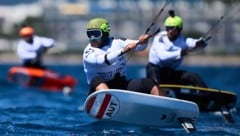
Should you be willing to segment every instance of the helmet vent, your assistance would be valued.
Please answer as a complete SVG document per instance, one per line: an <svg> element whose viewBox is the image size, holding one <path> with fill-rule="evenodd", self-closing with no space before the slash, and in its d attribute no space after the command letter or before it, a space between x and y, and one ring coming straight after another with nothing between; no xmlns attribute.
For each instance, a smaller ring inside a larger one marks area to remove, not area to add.
<svg viewBox="0 0 240 136"><path fill-rule="evenodd" d="M174 17L175 17L175 13L174 10L169 10L169 16Z"/></svg>

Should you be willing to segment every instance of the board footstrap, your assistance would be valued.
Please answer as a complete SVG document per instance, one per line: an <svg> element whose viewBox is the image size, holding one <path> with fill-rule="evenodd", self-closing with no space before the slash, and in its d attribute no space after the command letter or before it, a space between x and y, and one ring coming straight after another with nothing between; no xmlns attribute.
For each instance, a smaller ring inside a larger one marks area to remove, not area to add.
<svg viewBox="0 0 240 136"><path fill-rule="evenodd" d="M226 108L227 107L222 107L221 109L221 113L226 122L231 124L234 123L234 120L231 113L230 109Z"/></svg>
<svg viewBox="0 0 240 136"><path fill-rule="evenodd" d="M194 123L192 119L188 118L178 118L179 121L181 125L185 130L187 133L191 133L196 131L197 130Z"/></svg>

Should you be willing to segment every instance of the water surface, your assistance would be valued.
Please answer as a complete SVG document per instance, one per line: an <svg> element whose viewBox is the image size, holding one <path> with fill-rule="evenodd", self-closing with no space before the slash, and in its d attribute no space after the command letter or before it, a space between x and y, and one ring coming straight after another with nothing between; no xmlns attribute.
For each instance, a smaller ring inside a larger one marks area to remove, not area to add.
<svg viewBox="0 0 240 136"><path fill-rule="evenodd" d="M50 69L62 74L68 74L73 76L78 79L78 83L74 90L73 94L69 96L65 96L60 92L49 92L33 88L25 88L8 82L6 79L8 69L13 65L2 65L0 67L0 126L0 134L5 135L43 135L47 136L54 135L52 136L61 135L82 135L87 136L98 135L111 136L109 135L120 136L125 135L129 136L174 135L186 135L186 133L183 129L167 128L151 128L115 123L96 122L83 111L83 105L88 89L82 65L70 65L66 66L62 65L53 65L49 66ZM240 67L200 67L186 66L185 69L199 73L206 82L210 88L220 89L234 92L239 94L240 86L239 80L240 74ZM235 120L235 124L226 124L222 117L217 114L219 113L201 113L196 123L197 130L198 131L190 135L238 135L240 134L240 123L239 100L238 100L235 111L233 114ZM129 78L144 77L145 73L145 67L142 65L130 65L128 68L128 72Z"/></svg>

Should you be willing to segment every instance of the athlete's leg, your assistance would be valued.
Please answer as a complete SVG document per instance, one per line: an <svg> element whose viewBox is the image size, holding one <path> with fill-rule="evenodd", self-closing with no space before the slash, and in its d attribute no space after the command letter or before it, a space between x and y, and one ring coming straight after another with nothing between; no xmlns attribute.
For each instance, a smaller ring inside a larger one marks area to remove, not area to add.
<svg viewBox="0 0 240 136"><path fill-rule="evenodd" d="M126 87L128 83L128 82L124 76L120 76L120 75L121 74L117 73L112 80L105 82L104 79L99 76L96 77L92 79L90 86L90 93L92 93L92 92L101 90L106 89L110 89L108 88L115 89L127 89L127 87Z"/></svg>
<svg viewBox="0 0 240 136"><path fill-rule="evenodd" d="M90 89L89 94L93 93L93 92L105 89L108 89L109 88L102 78L98 76L94 78L93 78L90 84Z"/></svg>
<svg viewBox="0 0 240 136"><path fill-rule="evenodd" d="M101 83L97 86L96 87L96 91L102 90L105 89L109 89L106 83Z"/></svg>
<svg viewBox="0 0 240 136"><path fill-rule="evenodd" d="M25 67L29 67L43 69L47 69L42 65L41 61L33 61L32 59L28 59L23 61L23 66Z"/></svg>
<svg viewBox="0 0 240 136"><path fill-rule="evenodd" d="M166 91L161 89L161 87L156 85L152 87L151 92L152 95L164 96L168 96Z"/></svg>
<svg viewBox="0 0 240 136"><path fill-rule="evenodd" d="M204 87L207 88L207 85L205 83L197 73L189 72L187 71L183 71L185 72L182 72L181 76L181 80L184 84L188 85L192 85L200 87Z"/></svg>
<svg viewBox="0 0 240 136"><path fill-rule="evenodd" d="M125 89L123 90L127 89L127 86L128 82L125 76L121 76L120 73L116 73L118 74L115 74L114 78L111 80L106 82L106 84L107 84L109 88L114 89Z"/></svg>
<svg viewBox="0 0 240 136"><path fill-rule="evenodd" d="M146 70L146 76L147 78L151 78L151 79L155 81L153 82L160 84L161 83L161 79L165 77L162 77L160 73L160 68L150 63L148 65L147 63Z"/></svg>
<svg viewBox="0 0 240 136"><path fill-rule="evenodd" d="M143 78L145 79L134 79L129 82L127 89L133 91L144 93L155 95L167 96L165 92L166 91L161 90L159 86L157 85L156 84L152 79L148 78Z"/></svg>

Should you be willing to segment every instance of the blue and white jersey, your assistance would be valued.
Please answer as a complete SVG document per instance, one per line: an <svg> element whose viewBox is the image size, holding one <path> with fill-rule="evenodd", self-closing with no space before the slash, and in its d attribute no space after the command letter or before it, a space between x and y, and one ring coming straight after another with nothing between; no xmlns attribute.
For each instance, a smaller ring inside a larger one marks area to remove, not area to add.
<svg viewBox="0 0 240 136"><path fill-rule="evenodd" d="M160 67L169 67L175 69L180 66L183 60L183 56L181 56L181 51L184 49L191 48L195 47L196 43L198 40L199 39L187 38L182 35L181 35L174 41L170 41L167 36L167 32L165 31L161 31L163 32L158 33L154 38L152 46L150 49L149 56L149 62L153 64L157 65Z"/></svg>
<svg viewBox="0 0 240 136"><path fill-rule="evenodd" d="M109 45L106 45L101 48L97 48L93 47L89 43L87 46L84 50L83 57L83 61L84 71L86 75L88 84L90 84L91 80L95 77L98 76L102 77L105 81L108 81L114 78L115 73L120 73L121 76L126 76L126 63L127 63L125 54L121 55L120 55L124 47L126 47L129 43L133 42L137 42L137 40L123 39L115 39L111 38ZM136 51L141 51L147 48L147 44L140 44L133 50Z"/></svg>
<svg viewBox="0 0 240 136"><path fill-rule="evenodd" d="M17 54L19 57L19 58L23 60L28 59L35 59L37 56L37 51L42 47L50 48L54 46L55 46L55 41L53 39L44 37L40 37L35 35L34 37L33 35L33 42L32 44L27 42L26 41L22 39L20 40L18 45L17 46Z"/></svg>

